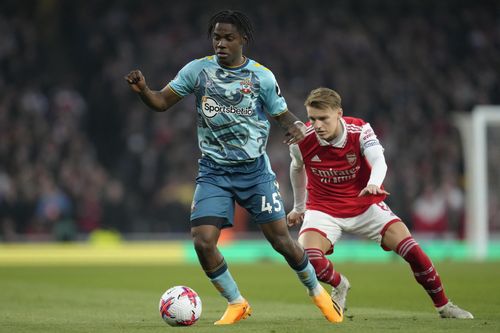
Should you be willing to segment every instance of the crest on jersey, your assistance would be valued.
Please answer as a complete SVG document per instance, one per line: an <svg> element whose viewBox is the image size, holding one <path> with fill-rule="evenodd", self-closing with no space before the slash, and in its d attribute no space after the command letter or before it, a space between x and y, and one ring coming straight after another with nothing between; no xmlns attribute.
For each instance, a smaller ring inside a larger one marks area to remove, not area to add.
<svg viewBox="0 0 500 333"><path fill-rule="evenodd" d="M355 153L351 151L352 152L350 152L346 154L346 158L348 162L352 167L353 164L354 166L357 160L357 157Z"/></svg>
<svg viewBox="0 0 500 333"><path fill-rule="evenodd" d="M253 84L249 79L245 79L242 81L240 81L240 92L244 94L248 94L252 93Z"/></svg>

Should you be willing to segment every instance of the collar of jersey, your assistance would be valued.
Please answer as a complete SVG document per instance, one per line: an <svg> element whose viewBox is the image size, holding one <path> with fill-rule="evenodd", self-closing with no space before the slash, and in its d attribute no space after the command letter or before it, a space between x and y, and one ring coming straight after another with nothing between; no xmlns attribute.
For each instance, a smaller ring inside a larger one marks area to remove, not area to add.
<svg viewBox="0 0 500 333"><path fill-rule="evenodd" d="M340 118L341 125L343 130L341 136L332 140L333 141L328 141L321 139L318 135L317 137L320 145L323 146L331 146L335 148L344 148L345 145L347 141L347 133L345 120L342 118Z"/></svg>
<svg viewBox="0 0 500 333"><path fill-rule="evenodd" d="M233 70L237 70L242 68L246 66L249 62L250 59L249 58L245 56L245 60L241 65L235 66L225 66L221 64L218 60L218 58L216 54L215 57L217 64L221 67L225 69Z"/></svg>

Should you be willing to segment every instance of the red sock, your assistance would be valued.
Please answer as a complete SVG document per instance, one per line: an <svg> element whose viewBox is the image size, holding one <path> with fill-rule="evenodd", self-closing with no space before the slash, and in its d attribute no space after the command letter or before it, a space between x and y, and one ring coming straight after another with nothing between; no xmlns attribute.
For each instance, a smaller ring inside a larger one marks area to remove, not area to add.
<svg viewBox="0 0 500 333"><path fill-rule="evenodd" d="M319 249L313 248L308 248L304 250L307 254L311 263L315 270L318 280L325 283L329 284L334 287L338 286L341 280L341 276L338 272L334 270L332 262L325 257L323 252Z"/></svg>
<svg viewBox="0 0 500 333"><path fill-rule="evenodd" d="M423 251L415 240L411 237L407 237L400 242L397 247L396 252L408 262L418 283L421 284L431 298L435 306L438 307L445 305L448 301L442 284L440 278L431 261L427 255Z"/></svg>

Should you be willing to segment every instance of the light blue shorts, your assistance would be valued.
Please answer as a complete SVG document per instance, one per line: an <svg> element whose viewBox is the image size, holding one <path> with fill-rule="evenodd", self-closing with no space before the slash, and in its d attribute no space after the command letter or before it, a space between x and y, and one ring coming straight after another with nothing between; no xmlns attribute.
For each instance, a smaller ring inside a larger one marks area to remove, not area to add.
<svg viewBox="0 0 500 333"><path fill-rule="evenodd" d="M206 217L218 217L227 219L222 228L233 226L234 208L235 202L247 210L255 223L261 224L271 222L285 218L285 210L275 175L271 168L266 154L252 162L228 166L220 165L206 158L199 159L199 173L196 180L197 184L194 196L191 216L191 220Z"/></svg>

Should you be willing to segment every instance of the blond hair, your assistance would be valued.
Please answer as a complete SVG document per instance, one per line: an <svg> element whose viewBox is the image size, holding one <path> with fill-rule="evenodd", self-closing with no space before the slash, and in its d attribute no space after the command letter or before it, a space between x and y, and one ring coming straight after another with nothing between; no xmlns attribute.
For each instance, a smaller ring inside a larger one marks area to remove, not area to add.
<svg viewBox="0 0 500 333"><path fill-rule="evenodd" d="M328 88L321 87L315 89L310 92L304 103L306 107L308 106L320 109L326 109L329 107L334 110L338 108L342 108L341 103L341 98L339 94L335 91Z"/></svg>

